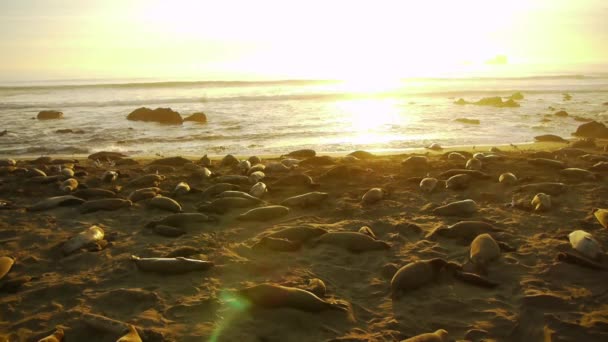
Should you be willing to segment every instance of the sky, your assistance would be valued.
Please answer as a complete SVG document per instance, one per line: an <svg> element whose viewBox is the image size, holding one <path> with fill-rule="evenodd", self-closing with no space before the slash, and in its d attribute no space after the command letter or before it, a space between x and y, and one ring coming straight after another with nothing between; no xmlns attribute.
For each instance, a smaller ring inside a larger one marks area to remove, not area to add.
<svg viewBox="0 0 608 342"><path fill-rule="evenodd" d="M321 0L294 1L284 0L190 0L0 0L0 80L91 79L95 78L114 79L138 78L219 80L288 79L374 79L452 75L469 72L535 72L558 73L597 68L608 61L608 3L604 0L426 0L361 0L357 1Z"/></svg>

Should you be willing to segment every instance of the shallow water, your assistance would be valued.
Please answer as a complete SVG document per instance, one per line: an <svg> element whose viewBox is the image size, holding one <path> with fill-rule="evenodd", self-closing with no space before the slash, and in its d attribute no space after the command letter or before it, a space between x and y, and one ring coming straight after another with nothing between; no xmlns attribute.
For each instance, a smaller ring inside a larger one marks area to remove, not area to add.
<svg viewBox="0 0 608 342"><path fill-rule="evenodd" d="M0 138L0 155L88 154L100 150L122 151L134 155L168 155L275 154L299 148L311 148L325 152L339 152L363 149L372 151L417 148L435 141L443 145L485 145L529 142L537 135L552 133L568 138L580 123L572 117L579 116L601 121L608 120L608 81L608 77L596 75L497 79L412 79L390 84L369 84L327 81L237 82L181 82L74 85L59 84L9 85L0 87L0 131L6 129L9 133ZM208 117L208 124L186 123L182 126L170 126L125 120L132 110L142 106L155 107L170 107L185 116L193 112L204 111ZM499 108L470 105L460 106L453 103L458 97L473 101L486 96L508 96L519 90L526 96L519 108ZM40 121L33 119L39 111L47 109L62 110L65 116L63 120ZM564 109L571 115L567 118L547 117L550 121L542 122L545 115ZM84 130L85 134L59 134L54 131L67 128ZM457 118L479 119L481 124L473 125L453 122ZM573 95L570 101L563 100L562 92Z"/></svg>

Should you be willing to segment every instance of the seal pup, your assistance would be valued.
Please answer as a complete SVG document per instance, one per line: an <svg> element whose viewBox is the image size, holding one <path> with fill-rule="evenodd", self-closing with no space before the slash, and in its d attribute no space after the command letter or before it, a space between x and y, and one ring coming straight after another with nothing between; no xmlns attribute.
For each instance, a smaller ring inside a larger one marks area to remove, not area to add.
<svg viewBox="0 0 608 342"><path fill-rule="evenodd" d="M557 169L562 169L566 168L566 164L564 162L557 160L553 159L539 158L533 158L528 160L528 163L532 165Z"/></svg>
<svg viewBox="0 0 608 342"><path fill-rule="evenodd" d="M191 189L187 182L179 182L174 189L172 193L173 196L181 196L189 193Z"/></svg>
<svg viewBox="0 0 608 342"><path fill-rule="evenodd" d="M601 225L605 228L608 228L608 209L597 209L594 213L595 218L596 218Z"/></svg>
<svg viewBox="0 0 608 342"><path fill-rule="evenodd" d="M112 171L108 170L110 171L105 171L101 177L101 181L103 182L110 183L115 181L118 177L118 173L116 171Z"/></svg>
<svg viewBox="0 0 608 342"><path fill-rule="evenodd" d="M27 209L29 211L42 211L51 209L59 206L80 205L86 201L82 199L71 195L65 195L63 196L57 196L48 198L36 203L32 206Z"/></svg>
<svg viewBox="0 0 608 342"><path fill-rule="evenodd" d="M308 312L320 312L330 310L348 311L346 307L338 303L331 303L320 298L316 295L308 291L296 288L266 283L265 283L239 290L238 295L245 299L255 306L269 309L282 308L290 308Z"/></svg>
<svg viewBox="0 0 608 342"><path fill-rule="evenodd" d="M3 256L4 257L0 257L0 280L8 273L14 264L14 259L9 257Z"/></svg>
<svg viewBox="0 0 608 342"><path fill-rule="evenodd" d="M384 197L387 193L387 191L381 188L373 188L369 190L362 196L362 203L368 205L373 204L383 199Z"/></svg>
<svg viewBox="0 0 608 342"><path fill-rule="evenodd" d="M255 184L265 178L265 176L264 172L260 171L254 171L256 172L252 172L249 176L249 181L251 184Z"/></svg>
<svg viewBox="0 0 608 342"><path fill-rule="evenodd" d="M130 193L129 197L127 198L133 202L136 202L156 197L161 191L161 189L157 187L150 187L146 188L138 189Z"/></svg>
<svg viewBox="0 0 608 342"><path fill-rule="evenodd" d="M551 196L543 193L537 193L533 199L532 198L531 204L534 208L535 211L547 211L551 209L552 203Z"/></svg>
<svg viewBox="0 0 608 342"><path fill-rule="evenodd" d="M466 169L471 170L481 170L482 166L482 163L480 159L476 158L472 158L468 160L465 166Z"/></svg>
<svg viewBox="0 0 608 342"><path fill-rule="evenodd" d="M237 190L241 188L237 185L229 183L217 183L208 187L203 191L202 196L204 198L208 198L213 197L225 191L232 190Z"/></svg>
<svg viewBox="0 0 608 342"><path fill-rule="evenodd" d="M452 202L442 206L436 208L432 211L434 215L447 216L469 216L473 214L477 211L477 206L476 202L470 199L460 201Z"/></svg>
<svg viewBox="0 0 608 342"><path fill-rule="evenodd" d="M430 333L425 333L418 335L412 337L401 341L402 342L450 342L447 330L439 329L434 332Z"/></svg>
<svg viewBox="0 0 608 342"><path fill-rule="evenodd" d="M467 188L469 185L471 181L471 177L469 175L465 174L458 174L449 178L446 182L446 189L458 190L462 190Z"/></svg>
<svg viewBox="0 0 608 342"><path fill-rule="evenodd" d="M64 335L64 330L58 327L57 327L55 331L50 335L43 338L38 341L39 342L59 342L63 341Z"/></svg>
<svg viewBox="0 0 608 342"><path fill-rule="evenodd" d="M315 244L328 244L346 249L347 250L354 253L359 253L368 251L389 249L391 246L387 243L383 241L377 240L369 235L357 232L329 232L322 235L315 240Z"/></svg>
<svg viewBox="0 0 608 342"><path fill-rule="evenodd" d="M265 183L261 182L259 182L255 184L250 188L249 193L250 194L255 197L260 198L262 198L267 191L267 187Z"/></svg>
<svg viewBox="0 0 608 342"><path fill-rule="evenodd" d="M499 258L501 253L500 247L496 241L491 235L486 233L478 235L472 242L471 241L469 258L472 264L482 269L486 267L488 263Z"/></svg>
<svg viewBox="0 0 608 342"><path fill-rule="evenodd" d="M78 182L76 179L72 178L69 178L67 179L61 183L60 188L61 191L68 193L75 192L78 187Z"/></svg>
<svg viewBox="0 0 608 342"><path fill-rule="evenodd" d="M247 221L266 221L282 217L290 213L290 209L284 206L278 205L271 205L252 209L242 214L237 217L238 220Z"/></svg>
<svg viewBox="0 0 608 342"><path fill-rule="evenodd" d="M139 334L134 326L129 324L128 328L129 330L126 334L119 338L116 342L142 342L142 340Z"/></svg>
<svg viewBox="0 0 608 342"><path fill-rule="evenodd" d="M251 164L252 165L261 164L262 161L260 157L256 156L250 156L248 159L248 160Z"/></svg>
<svg viewBox="0 0 608 342"><path fill-rule="evenodd" d="M436 279L442 269L448 264L446 260L438 258L433 259L414 261L398 269L391 279L391 294L393 299L398 299L400 295L406 292L417 289L427 284Z"/></svg>
<svg viewBox="0 0 608 342"><path fill-rule="evenodd" d="M279 203L284 206L293 207L307 207L319 205L325 200L329 197L329 194L324 192L310 192L304 194L290 197Z"/></svg>
<svg viewBox="0 0 608 342"><path fill-rule="evenodd" d="M502 173L499 177L499 183L508 186L516 184L518 181L517 177L512 173L508 172L506 173Z"/></svg>
<svg viewBox="0 0 608 342"><path fill-rule="evenodd" d="M424 193L432 193L437 185L438 181L436 178L429 177L425 177L427 178L424 178L420 181L419 186L420 190Z"/></svg>
<svg viewBox="0 0 608 342"><path fill-rule="evenodd" d="M298 164L302 161L301 160L293 158L287 158L289 159L285 159L281 160L281 163L285 165L286 167L291 168L292 168L299 165Z"/></svg>
<svg viewBox="0 0 608 342"><path fill-rule="evenodd" d="M67 255L71 254L80 249L88 245L95 243L104 239L104 230L100 227L94 225L81 232L76 235L63 244L62 249L63 254Z"/></svg>
<svg viewBox="0 0 608 342"><path fill-rule="evenodd" d="M450 152L447 157L448 160L453 161L465 161L467 158L462 154L458 152Z"/></svg>
<svg viewBox="0 0 608 342"><path fill-rule="evenodd" d="M212 262L195 259L190 259L181 257L169 258L141 258L133 255L131 258L135 263L138 269L142 271L170 274L177 274L186 273L194 271L206 271L215 265Z"/></svg>
<svg viewBox="0 0 608 342"><path fill-rule="evenodd" d="M301 150L292 151L285 155L280 156L284 157L286 156L296 158L311 158L316 156L316 151L311 149L299 149Z"/></svg>
<svg viewBox="0 0 608 342"><path fill-rule="evenodd" d="M165 197L161 195L157 195L149 200L148 203L149 206L155 208L172 212L178 213L183 211L181 205L176 201L168 197Z"/></svg>
<svg viewBox="0 0 608 342"><path fill-rule="evenodd" d="M223 192L218 195L219 198L233 197L237 197L241 198L257 203L262 203L263 201L256 197L251 195L248 193L241 191L232 190L228 190Z"/></svg>
<svg viewBox="0 0 608 342"><path fill-rule="evenodd" d="M448 178L459 174L464 174L468 175L472 178L479 179L489 179L492 177L491 176L483 172L477 170L459 169L450 169L440 174L438 177L442 179Z"/></svg>
<svg viewBox="0 0 608 342"><path fill-rule="evenodd" d="M105 198L103 199L93 200L87 201L82 204L79 209L81 213L89 213L97 211L111 211L132 206L133 203L129 200L118 198Z"/></svg>
<svg viewBox="0 0 608 342"><path fill-rule="evenodd" d="M220 167L233 167L239 164L239 160L234 156L230 154L229 154L222 158L222 159L220 163Z"/></svg>
<svg viewBox="0 0 608 342"><path fill-rule="evenodd" d="M420 169L427 168L429 162L427 157L425 156L410 156L401 162L401 166L414 169Z"/></svg>
<svg viewBox="0 0 608 342"><path fill-rule="evenodd" d="M582 255L586 257L594 260L598 260L602 256L603 252L601 246L597 240L589 233L585 231L581 230L577 230L572 232L568 235L569 241L573 249L580 253Z"/></svg>

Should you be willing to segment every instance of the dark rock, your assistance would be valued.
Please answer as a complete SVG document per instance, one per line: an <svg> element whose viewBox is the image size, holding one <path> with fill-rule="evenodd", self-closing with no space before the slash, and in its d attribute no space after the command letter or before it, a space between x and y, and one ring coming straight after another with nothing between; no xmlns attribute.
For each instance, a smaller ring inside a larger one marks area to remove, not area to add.
<svg viewBox="0 0 608 342"><path fill-rule="evenodd" d="M300 150L293 151L285 155L293 158L308 158L315 157L317 152L311 149L302 149Z"/></svg>
<svg viewBox="0 0 608 342"><path fill-rule="evenodd" d="M476 119L458 118L454 121L466 124L473 124L478 125L480 124L480 120Z"/></svg>
<svg viewBox="0 0 608 342"><path fill-rule="evenodd" d="M207 122L207 118L205 113L201 112L196 112L198 113L194 113L187 117L182 120L185 121L192 121L200 123L205 123Z"/></svg>
<svg viewBox="0 0 608 342"><path fill-rule="evenodd" d="M37 116L38 121L39 120L44 120L59 119L63 118L63 113L59 111L47 110L43 111L40 111Z"/></svg>
<svg viewBox="0 0 608 342"><path fill-rule="evenodd" d="M135 110L128 115L126 119L133 121L138 121L157 122L163 124L182 124L183 120L180 114L176 112L169 108L157 108L153 110L146 107L142 107Z"/></svg>
<svg viewBox="0 0 608 342"><path fill-rule="evenodd" d="M358 151L353 152L348 154L349 156L353 156L359 159L367 159L375 157L374 154L370 153L370 152L358 150Z"/></svg>
<svg viewBox="0 0 608 342"><path fill-rule="evenodd" d="M457 101L453 102L458 105L465 105L469 102L466 101L462 98L458 99Z"/></svg>
<svg viewBox="0 0 608 342"><path fill-rule="evenodd" d="M596 146L595 139L593 138L587 138L585 139L579 140L572 142L571 147L574 148L595 148Z"/></svg>
<svg viewBox="0 0 608 342"><path fill-rule="evenodd" d="M62 134L72 133L73 134L82 134L86 133L82 130L63 129L62 129L58 129L60 130L56 130L55 133Z"/></svg>
<svg viewBox="0 0 608 342"><path fill-rule="evenodd" d="M523 100L524 98L523 94L519 93L521 92L517 92L510 96L510 99L515 100Z"/></svg>
<svg viewBox="0 0 608 342"><path fill-rule="evenodd" d="M542 135L534 137L535 141L544 142L563 142L567 143L568 141L565 139L556 135L550 134L545 134L547 135Z"/></svg>
<svg viewBox="0 0 608 342"><path fill-rule="evenodd" d="M554 112L554 116L561 117L567 117L568 115L568 113L567 112L562 110L563 111L559 111L555 113Z"/></svg>
<svg viewBox="0 0 608 342"><path fill-rule="evenodd" d="M592 121L587 123L581 124L573 134L573 135L582 137L595 138L608 138L608 128L602 123L596 121Z"/></svg>

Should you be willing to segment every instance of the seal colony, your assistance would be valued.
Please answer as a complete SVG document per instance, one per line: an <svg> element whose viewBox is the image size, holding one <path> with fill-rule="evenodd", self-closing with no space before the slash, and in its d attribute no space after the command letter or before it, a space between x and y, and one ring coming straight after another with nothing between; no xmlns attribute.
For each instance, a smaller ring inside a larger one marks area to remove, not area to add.
<svg viewBox="0 0 608 342"><path fill-rule="evenodd" d="M86 160L45 158L0 161L0 336L11 340L78 341L91 339L102 341L279 341L440 341L605 340L608 312L605 305L608 261L605 255L608 243L608 169L599 164L608 162L604 146L562 149L564 141L545 144L545 151L502 148L468 151L433 147L422 152L388 157L359 150L345 156L323 156L311 149L292 151L279 158L228 155L214 160L203 153L197 158L172 157L153 160L134 160L122 154L101 152Z"/></svg>

